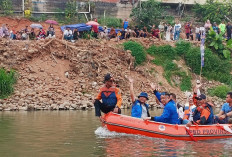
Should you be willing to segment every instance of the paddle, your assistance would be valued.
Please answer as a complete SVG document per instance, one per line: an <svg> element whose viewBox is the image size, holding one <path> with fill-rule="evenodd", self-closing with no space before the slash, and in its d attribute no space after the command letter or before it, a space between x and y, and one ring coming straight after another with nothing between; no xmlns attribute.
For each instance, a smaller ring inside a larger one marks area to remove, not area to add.
<svg viewBox="0 0 232 157"><path fill-rule="evenodd" d="M194 137L193 135L188 128L189 127L185 127L185 128L187 132L190 136L193 141L197 142L197 141Z"/></svg>

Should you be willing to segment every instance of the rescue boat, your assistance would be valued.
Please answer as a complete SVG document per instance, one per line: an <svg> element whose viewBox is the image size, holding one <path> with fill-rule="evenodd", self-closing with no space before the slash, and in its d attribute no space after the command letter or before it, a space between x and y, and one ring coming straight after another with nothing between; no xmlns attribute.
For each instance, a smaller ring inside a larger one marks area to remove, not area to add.
<svg viewBox="0 0 232 157"><path fill-rule="evenodd" d="M206 140L217 139L232 138L232 129L231 131L232 125L230 124L225 124L203 125L192 125L191 127L187 127L184 125L176 125L157 122L153 121L149 121L124 115L122 115L110 112L111 113L105 114L102 118L102 125L108 129L109 131L113 131L121 133L134 134L142 135L157 138L162 138L178 140L193 141Z"/></svg>

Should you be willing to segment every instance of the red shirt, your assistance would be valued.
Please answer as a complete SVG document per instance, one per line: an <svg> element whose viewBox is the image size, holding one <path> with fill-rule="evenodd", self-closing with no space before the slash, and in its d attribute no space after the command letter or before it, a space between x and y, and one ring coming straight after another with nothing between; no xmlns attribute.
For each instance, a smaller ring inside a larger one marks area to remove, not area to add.
<svg viewBox="0 0 232 157"><path fill-rule="evenodd" d="M154 29L152 33L152 36L156 36L157 37L158 36L160 32L159 29Z"/></svg>
<svg viewBox="0 0 232 157"><path fill-rule="evenodd" d="M98 33L98 26L96 25L92 25L93 31L96 33Z"/></svg>
<svg viewBox="0 0 232 157"><path fill-rule="evenodd" d="M186 24L185 27L185 31L186 33L190 33L190 28L191 28L189 24Z"/></svg>

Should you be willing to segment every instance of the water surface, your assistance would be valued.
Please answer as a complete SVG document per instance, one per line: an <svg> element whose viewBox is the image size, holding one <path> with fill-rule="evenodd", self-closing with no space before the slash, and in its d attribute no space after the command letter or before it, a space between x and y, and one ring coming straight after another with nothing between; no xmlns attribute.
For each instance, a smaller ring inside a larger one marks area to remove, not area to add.
<svg viewBox="0 0 232 157"><path fill-rule="evenodd" d="M94 115L94 111L81 111L55 111L19 112L0 112L0 157L55 157L59 156L66 157L113 156L163 156L231 156L232 150L232 139L194 142L170 140L146 137L142 136L117 133L109 131L101 127L101 124L98 119ZM151 112L152 115L159 115L162 111L156 110ZM130 114L130 110L123 110L123 114Z"/></svg>

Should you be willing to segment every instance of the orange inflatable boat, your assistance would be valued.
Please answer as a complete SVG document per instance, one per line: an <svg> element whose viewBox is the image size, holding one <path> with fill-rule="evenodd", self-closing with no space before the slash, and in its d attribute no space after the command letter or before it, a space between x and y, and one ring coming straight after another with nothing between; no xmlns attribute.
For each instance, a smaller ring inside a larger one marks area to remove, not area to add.
<svg viewBox="0 0 232 157"><path fill-rule="evenodd" d="M142 119L132 117L124 115L116 114L111 112L107 114L105 114L102 118L102 122L103 126L107 127L108 130L122 133L133 134L137 134L152 137L158 138L162 138L178 140L194 141L203 140L217 139L228 138L232 138L232 135L231 124L226 124L204 125L193 125L189 128L184 125L176 125L163 123L152 121L145 121Z"/></svg>

